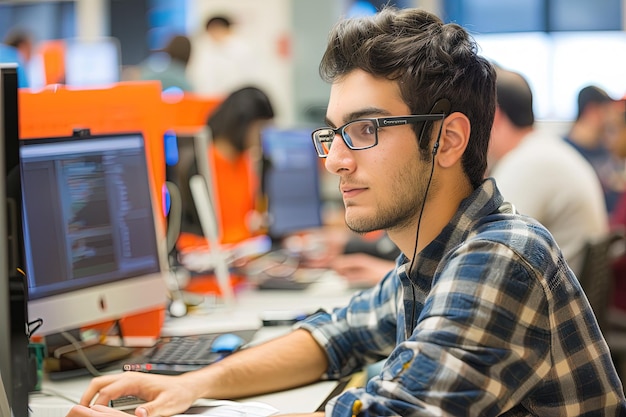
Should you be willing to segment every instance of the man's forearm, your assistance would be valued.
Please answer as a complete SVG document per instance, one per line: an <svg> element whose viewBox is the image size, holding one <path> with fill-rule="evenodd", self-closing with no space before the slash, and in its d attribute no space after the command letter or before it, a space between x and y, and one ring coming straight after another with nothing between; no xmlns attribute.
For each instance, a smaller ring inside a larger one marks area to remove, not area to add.
<svg viewBox="0 0 626 417"><path fill-rule="evenodd" d="M243 350L201 370L185 374L180 378L186 380L185 384L195 391L198 398L231 399L263 394L304 385L318 381L327 368L328 363L325 353L309 333L304 330L297 330L287 335L255 347Z"/></svg>

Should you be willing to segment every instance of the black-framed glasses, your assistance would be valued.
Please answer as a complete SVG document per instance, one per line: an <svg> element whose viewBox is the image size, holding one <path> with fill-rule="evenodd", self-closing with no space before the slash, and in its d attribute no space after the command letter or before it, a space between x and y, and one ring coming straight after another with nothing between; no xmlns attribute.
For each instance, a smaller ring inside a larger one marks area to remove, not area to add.
<svg viewBox="0 0 626 417"><path fill-rule="evenodd" d="M376 118L364 118L351 121L337 128L325 127L316 129L312 133L312 137L318 156L322 158L327 157L336 136L340 135L348 148L352 150L360 150L372 148L378 144L378 129L380 128L397 126L420 123L428 121L444 120L446 113L440 114L411 115L403 116L395 116Z"/></svg>

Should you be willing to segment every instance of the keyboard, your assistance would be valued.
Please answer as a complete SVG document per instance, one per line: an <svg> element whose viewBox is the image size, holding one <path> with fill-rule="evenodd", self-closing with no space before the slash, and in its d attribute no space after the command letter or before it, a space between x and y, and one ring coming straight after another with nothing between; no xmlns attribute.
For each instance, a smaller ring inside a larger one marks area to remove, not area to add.
<svg viewBox="0 0 626 417"><path fill-rule="evenodd" d="M190 371L196 370L216 362L231 354L245 344L250 341L256 330L246 330L226 334L220 333L170 337L162 338L141 357L123 365L123 371L137 371L151 373L175 375Z"/></svg>

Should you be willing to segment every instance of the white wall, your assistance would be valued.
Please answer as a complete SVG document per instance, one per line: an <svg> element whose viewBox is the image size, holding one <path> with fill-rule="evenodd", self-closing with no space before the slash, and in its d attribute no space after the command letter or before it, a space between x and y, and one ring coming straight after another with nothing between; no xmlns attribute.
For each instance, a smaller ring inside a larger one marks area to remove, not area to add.
<svg viewBox="0 0 626 417"><path fill-rule="evenodd" d="M108 0L76 0L76 30L77 36L88 39L97 38L109 35L108 30L109 25L108 6Z"/></svg>

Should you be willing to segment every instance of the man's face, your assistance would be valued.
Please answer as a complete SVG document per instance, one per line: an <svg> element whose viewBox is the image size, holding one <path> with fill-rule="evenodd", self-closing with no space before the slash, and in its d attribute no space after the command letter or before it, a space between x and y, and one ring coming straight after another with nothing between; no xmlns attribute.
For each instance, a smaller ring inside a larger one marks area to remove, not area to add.
<svg viewBox="0 0 626 417"><path fill-rule="evenodd" d="M326 161L326 170L340 177L339 186L346 210L345 217L348 227L359 234L375 230L401 230L416 221L430 174L430 164L420 159L416 135L412 125L403 125L378 129L378 146L362 150L350 150L338 134L335 138ZM406 115L410 114L409 108L402 99L396 82L374 77L360 70L355 70L332 85L327 113L329 126L338 127L356 119ZM436 188L434 181L430 188Z"/></svg>

